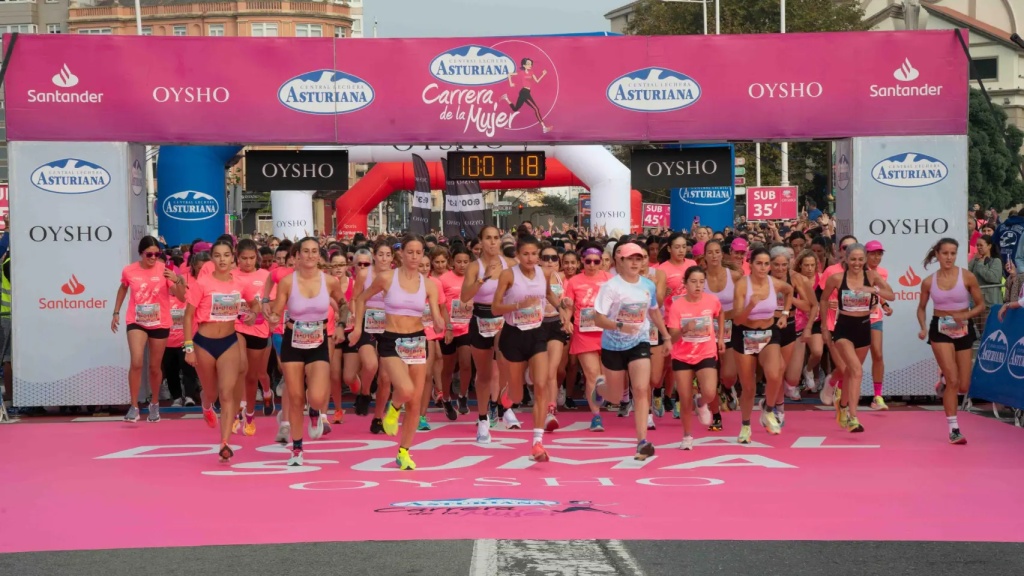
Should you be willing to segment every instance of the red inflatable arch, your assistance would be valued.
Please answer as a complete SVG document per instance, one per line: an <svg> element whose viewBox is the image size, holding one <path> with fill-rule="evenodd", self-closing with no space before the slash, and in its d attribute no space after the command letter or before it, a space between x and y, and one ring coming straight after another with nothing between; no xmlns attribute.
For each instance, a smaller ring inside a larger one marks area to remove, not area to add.
<svg viewBox="0 0 1024 576"><path fill-rule="evenodd" d="M377 164L354 186L335 202L338 236L351 236L357 233L367 234L367 215L396 190L414 190L414 170L411 162L384 162ZM480 181L481 188L485 190L575 186L587 187L556 159L548 158L546 162L546 178L542 181ZM441 162L427 162L432 190L444 189L445 185ZM631 194L631 226L634 231L639 230L641 215L640 193L634 190Z"/></svg>

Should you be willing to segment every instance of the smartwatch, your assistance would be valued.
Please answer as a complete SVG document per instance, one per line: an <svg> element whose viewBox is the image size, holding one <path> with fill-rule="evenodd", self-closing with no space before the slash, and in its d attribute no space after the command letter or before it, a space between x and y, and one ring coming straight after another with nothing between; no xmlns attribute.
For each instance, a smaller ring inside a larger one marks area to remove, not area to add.
<svg viewBox="0 0 1024 576"><path fill-rule="evenodd" d="M617 330L621 331L623 327L623 323L621 322L617 322L616 327L617 325Z"/></svg>

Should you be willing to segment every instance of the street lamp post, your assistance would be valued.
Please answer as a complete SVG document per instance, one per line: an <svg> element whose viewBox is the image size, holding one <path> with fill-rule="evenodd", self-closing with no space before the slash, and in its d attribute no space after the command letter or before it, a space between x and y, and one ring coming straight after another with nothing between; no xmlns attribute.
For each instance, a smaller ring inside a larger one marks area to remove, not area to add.
<svg viewBox="0 0 1024 576"><path fill-rule="evenodd" d="M789 162L788 151L788 143L784 141L781 145L781 186L789 186L789 171L788 166ZM781 0L780 5L780 10L781 14L780 19L780 30L782 34L786 34L786 0Z"/></svg>

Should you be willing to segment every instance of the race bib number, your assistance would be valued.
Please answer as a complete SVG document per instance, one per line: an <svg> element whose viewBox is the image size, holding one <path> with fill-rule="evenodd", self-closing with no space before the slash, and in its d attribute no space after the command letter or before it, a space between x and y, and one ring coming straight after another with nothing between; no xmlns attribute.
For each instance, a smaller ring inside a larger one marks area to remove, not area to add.
<svg viewBox="0 0 1024 576"><path fill-rule="evenodd" d="M350 332L354 329L354 325L352 321L352 312L350 308L346 308L345 315L339 318L338 325L344 325L344 332Z"/></svg>
<svg viewBox="0 0 1024 576"><path fill-rule="evenodd" d="M429 303L426 303L421 318L421 322L425 329L428 328L433 329L433 319Z"/></svg>
<svg viewBox="0 0 1024 576"><path fill-rule="evenodd" d="M385 324L386 320L385 311L380 309L367 309L364 316L364 332L370 334L382 334L385 330Z"/></svg>
<svg viewBox="0 0 1024 576"><path fill-rule="evenodd" d="M237 320L240 312L241 296L236 292L231 294L217 293L211 293L211 301L210 320L213 322L220 322L233 321Z"/></svg>
<svg viewBox="0 0 1024 576"><path fill-rule="evenodd" d="M842 302L844 310L848 312L867 312L870 310L871 294L866 292L847 290L842 291Z"/></svg>
<svg viewBox="0 0 1024 576"><path fill-rule="evenodd" d="M496 336L501 329L504 323L504 317L499 316L495 318L484 318L476 317L479 334L485 338L490 338Z"/></svg>
<svg viewBox="0 0 1024 576"><path fill-rule="evenodd" d="M770 343L772 335L770 330L743 330L743 347L745 355L754 355L758 354Z"/></svg>
<svg viewBox="0 0 1024 576"><path fill-rule="evenodd" d="M540 305L527 308L514 310L512 315L513 325L522 330L529 330L534 329L540 326L543 320L543 313Z"/></svg>
<svg viewBox="0 0 1024 576"><path fill-rule="evenodd" d="M953 339L958 339L967 335L967 323L962 321L958 321L951 317L940 317L938 323L939 333Z"/></svg>
<svg viewBox="0 0 1024 576"><path fill-rule="evenodd" d="M727 343L731 342L731 334L733 326L733 321L730 319L725 320L724 335L724 342ZM713 319L713 323L714 333L717 334L719 328L718 319Z"/></svg>
<svg viewBox="0 0 1024 576"><path fill-rule="evenodd" d="M593 307L581 309L579 323L579 332L598 332L603 330L596 325L596 311Z"/></svg>
<svg viewBox="0 0 1024 576"><path fill-rule="evenodd" d="M702 317L682 318L680 324L683 333L682 340L689 343L701 343L708 342L711 338L709 331L712 325L711 318L707 316ZM692 323L692 328L688 327Z"/></svg>
<svg viewBox="0 0 1024 576"><path fill-rule="evenodd" d="M652 324L649 333L649 344L652 346L657 346L659 337L658 331L656 326Z"/></svg>
<svg viewBox="0 0 1024 576"><path fill-rule="evenodd" d="M408 365L417 364L425 364L427 357L426 338L422 336L410 338L397 338L395 344L396 351L401 360Z"/></svg>
<svg viewBox="0 0 1024 576"><path fill-rule="evenodd" d="M781 292L777 292L776 295L777 300L777 304L776 311L784 311L785 295Z"/></svg>
<svg viewBox="0 0 1024 576"><path fill-rule="evenodd" d="M185 308L177 308L171 310L172 324L172 329L179 331L183 330L183 320L185 313Z"/></svg>
<svg viewBox="0 0 1024 576"><path fill-rule="evenodd" d="M152 304L136 304L135 309L135 323L144 327L150 327L159 326L160 322L160 306L157 302Z"/></svg>
<svg viewBox="0 0 1024 576"><path fill-rule="evenodd" d="M451 301L449 310L451 320L454 325L468 325L472 317L472 303L465 303L456 298Z"/></svg>
<svg viewBox="0 0 1024 576"><path fill-rule="evenodd" d="M881 306L876 306L872 311L870 318L870 322L873 323L878 322L883 320L884 315Z"/></svg>
<svg viewBox="0 0 1024 576"><path fill-rule="evenodd" d="M621 322L625 324L642 324L647 314L648 303L622 303L616 317L616 322Z"/></svg>
<svg viewBox="0 0 1024 576"><path fill-rule="evenodd" d="M322 345L324 341L324 321L318 321L306 322L298 321L293 322L291 345L294 349L315 349Z"/></svg>

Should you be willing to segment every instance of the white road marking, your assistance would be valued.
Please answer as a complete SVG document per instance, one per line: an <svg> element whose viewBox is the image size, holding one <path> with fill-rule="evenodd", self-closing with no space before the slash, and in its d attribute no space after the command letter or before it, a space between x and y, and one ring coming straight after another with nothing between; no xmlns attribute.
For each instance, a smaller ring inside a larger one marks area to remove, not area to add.
<svg viewBox="0 0 1024 576"><path fill-rule="evenodd" d="M470 576L511 576L525 574L539 574L555 576L620 576L643 576L643 571L621 541L579 540L554 541L516 540L477 540L474 544Z"/></svg>
<svg viewBox="0 0 1024 576"><path fill-rule="evenodd" d="M470 576L491 576L497 573L496 565L497 561L497 540L475 540L474 545L470 570Z"/></svg>

